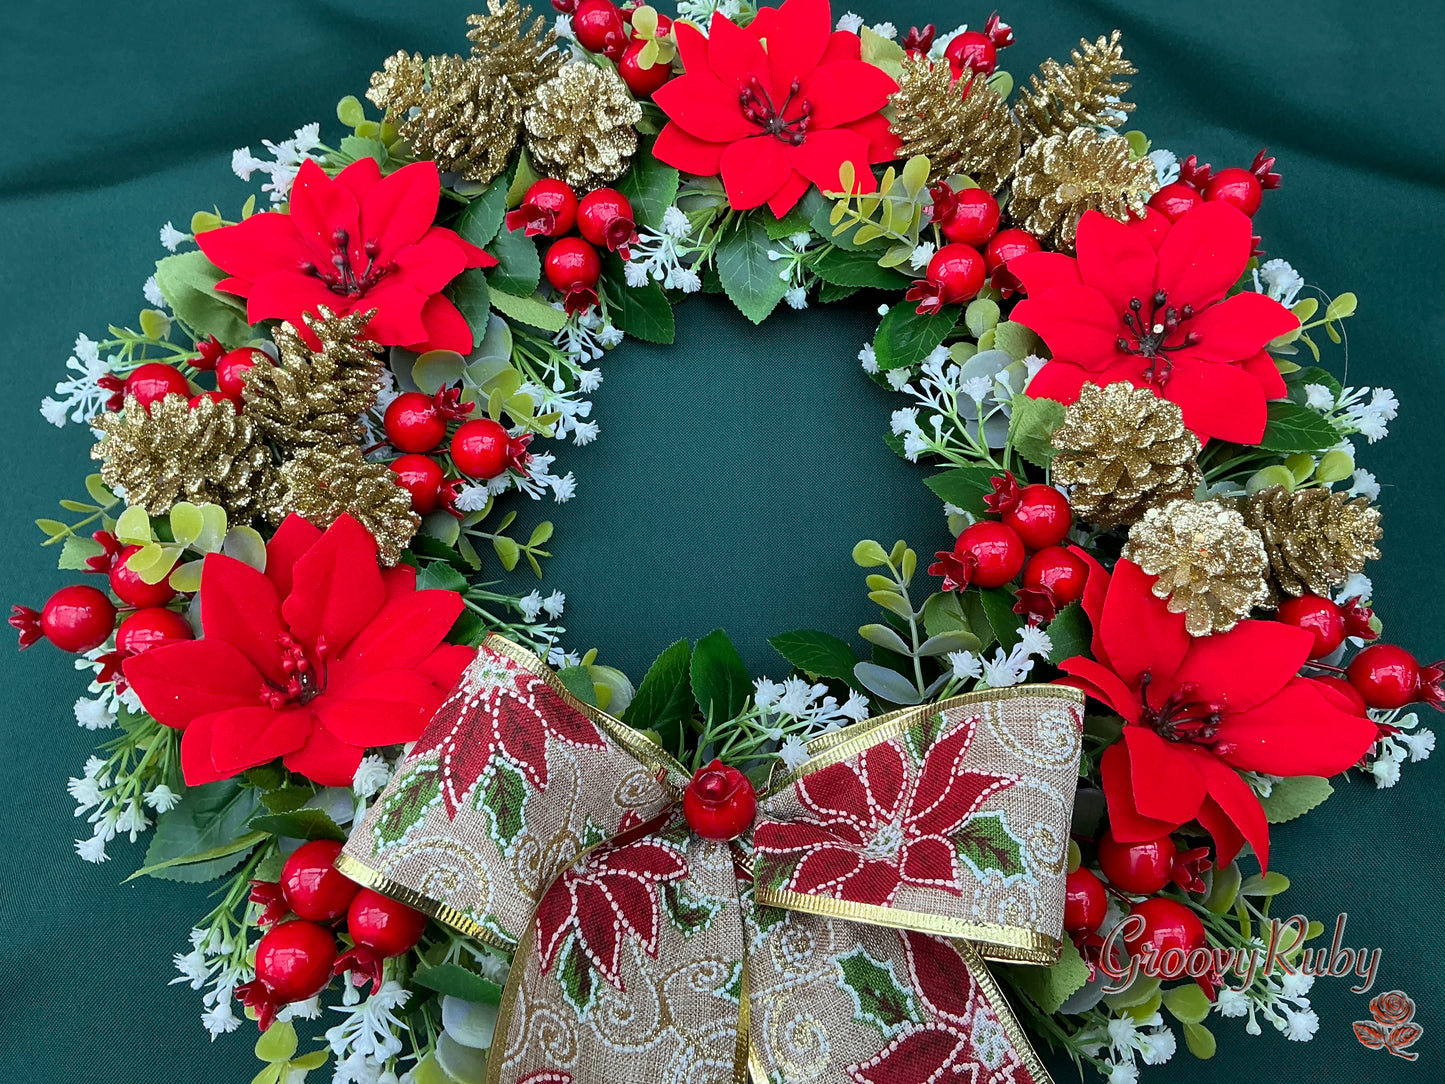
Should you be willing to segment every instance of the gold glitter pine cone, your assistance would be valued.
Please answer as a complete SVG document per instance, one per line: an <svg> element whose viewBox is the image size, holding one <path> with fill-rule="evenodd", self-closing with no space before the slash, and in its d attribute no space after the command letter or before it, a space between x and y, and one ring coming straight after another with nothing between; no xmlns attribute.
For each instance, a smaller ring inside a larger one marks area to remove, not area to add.
<svg viewBox="0 0 1445 1084"><path fill-rule="evenodd" d="M1201 446L1196 436L1185 427L1179 406L1123 381L1102 388L1086 382L1077 401L1066 409L1064 422L1052 434L1052 444L1059 450L1052 463L1052 480L1071 487L1070 500L1077 515L1085 521L1105 528L1131 524L1140 518L1147 508L1191 495L1203 479L1197 460Z"/></svg>
<svg viewBox="0 0 1445 1084"><path fill-rule="evenodd" d="M581 62L570 62L538 89L535 101L525 112L526 145L534 166L542 174L564 180L578 191L589 191L617 179L626 171L638 146L637 124L642 120L642 111L615 70Z"/></svg>
<svg viewBox="0 0 1445 1084"><path fill-rule="evenodd" d="M980 76L954 81L949 64L919 56L904 60L898 91L889 100L894 114L889 126L902 143L897 157L906 159L921 155L929 158L932 180L956 174L968 174L990 193L1000 190L1020 157L1021 133L998 93Z"/></svg>
<svg viewBox="0 0 1445 1084"><path fill-rule="evenodd" d="M1016 165L1009 206L1013 219L1041 239L1062 251L1073 253L1079 219L1087 210L1095 210L1124 222L1131 214L1142 215L1147 202L1159 187L1154 163L1146 157L1132 160L1129 144L1121 135L1103 135L1089 128L1078 128L1068 133L1041 138L1030 146Z"/></svg>
<svg viewBox="0 0 1445 1084"><path fill-rule="evenodd" d="M545 16L538 15L528 27L526 22L532 15L532 8L515 0L488 0L488 15L472 14L466 20L471 28L466 35L472 44L471 66L484 74L505 79L522 103L530 102L540 85L553 77L562 66L564 58L557 48L557 37Z"/></svg>
<svg viewBox="0 0 1445 1084"><path fill-rule="evenodd" d="M1363 568L1366 561L1381 556L1376 543L1384 535L1379 523L1380 513L1365 496L1353 497L1317 486L1293 491L1283 486L1273 486L1244 498L1240 507L1246 522L1261 534L1269 560L1272 583L1282 595L1297 596L1308 593L1324 596Z"/></svg>
<svg viewBox="0 0 1445 1084"><path fill-rule="evenodd" d="M103 434L91 450L91 457L102 462L100 474L109 488L123 488L128 504L144 508L151 515L165 514L178 500L224 506L233 525L245 523L263 512L274 492L273 457L247 418L238 414L232 404L202 397L193 408L185 395L171 394L145 407L128 395L120 412L102 414L92 424Z"/></svg>
<svg viewBox="0 0 1445 1084"><path fill-rule="evenodd" d="M278 522L292 512L323 529L348 512L375 537L381 562L394 566L421 523L419 517L412 511L410 493L396 482L396 477L385 463L366 461L356 444L338 447L306 449L281 466L279 473L283 490L272 517Z"/></svg>
<svg viewBox="0 0 1445 1084"><path fill-rule="evenodd" d="M1146 510L1141 519L1132 526L1121 555L1157 579L1151 590L1159 598L1166 599L1169 612L1184 614L1187 632L1196 637L1230 630L1271 597L1266 578L1269 566L1262 540L1237 510L1217 501L1175 500Z"/></svg>
<svg viewBox="0 0 1445 1084"><path fill-rule="evenodd" d="M1014 111L1027 139L1032 140L1052 135L1067 134L1078 128L1117 127L1122 117L1135 109L1135 105L1121 98L1132 86L1120 77L1136 74L1137 70L1123 55L1120 30L1115 29L1108 38L1101 36L1093 44L1084 38L1071 55L1072 63L1064 64L1052 58L1045 61L1037 74L1031 75L1028 86L1022 87Z"/></svg>

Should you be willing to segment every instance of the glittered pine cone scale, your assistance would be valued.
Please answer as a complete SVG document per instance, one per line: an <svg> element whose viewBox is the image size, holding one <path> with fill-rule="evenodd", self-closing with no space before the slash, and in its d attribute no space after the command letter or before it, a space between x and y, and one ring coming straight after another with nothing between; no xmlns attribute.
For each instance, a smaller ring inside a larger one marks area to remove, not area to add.
<svg viewBox="0 0 1445 1084"><path fill-rule="evenodd" d="M1379 510L1371 506L1368 499L1317 487L1291 491L1283 486L1273 486L1246 497L1240 507L1246 522L1260 533L1269 559L1272 585L1280 594L1295 597L1308 593L1325 596L1363 568L1366 561L1381 556L1376 544L1383 534Z"/></svg>
<svg viewBox="0 0 1445 1084"><path fill-rule="evenodd" d="M627 169L638 146L636 126L643 117L641 106L636 102L615 70L581 62L570 62L538 89L536 99L525 112L526 146L535 167L545 175L564 180L574 188L589 191L618 179Z"/></svg>

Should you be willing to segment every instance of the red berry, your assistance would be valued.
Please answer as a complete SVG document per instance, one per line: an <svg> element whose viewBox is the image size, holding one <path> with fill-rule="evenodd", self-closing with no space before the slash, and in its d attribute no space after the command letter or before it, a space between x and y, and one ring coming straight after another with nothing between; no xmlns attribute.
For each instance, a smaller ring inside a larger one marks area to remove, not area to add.
<svg viewBox="0 0 1445 1084"><path fill-rule="evenodd" d="M614 189L602 188L590 193L580 201L577 217L578 229L584 239L595 246L613 251L624 249L636 236L633 208L627 198Z"/></svg>
<svg viewBox="0 0 1445 1084"><path fill-rule="evenodd" d="M342 848L340 841L316 840L303 844L287 858L278 881L290 910L301 918L319 922L330 921L344 915L361 886L334 868L334 863Z"/></svg>
<svg viewBox="0 0 1445 1084"><path fill-rule="evenodd" d="M1022 488L1016 503L1002 515L1002 522L1014 529L1029 550L1035 551L1058 545L1065 539L1072 524L1072 511L1068 498L1051 486L1035 482Z"/></svg>
<svg viewBox="0 0 1445 1084"><path fill-rule="evenodd" d="M976 31L967 31L951 39L945 51L954 79L962 77L965 73L972 72L986 76L992 74L997 66L997 46L986 34Z"/></svg>
<svg viewBox="0 0 1445 1084"><path fill-rule="evenodd" d="M587 51L605 55L615 61L622 55L627 43L627 34L621 10L610 0L582 0L573 16L573 34L578 43Z"/></svg>
<svg viewBox="0 0 1445 1084"><path fill-rule="evenodd" d="M544 260L544 269L549 283L559 291L565 293L575 290L595 287L601 276L601 261L595 248L585 240L575 237L566 237L556 241L549 247Z"/></svg>
<svg viewBox="0 0 1445 1084"><path fill-rule="evenodd" d="M188 406L194 410L200 403L207 400L229 404L234 410L239 411L240 405L237 401L219 391L212 390L202 392L190 398Z"/></svg>
<svg viewBox="0 0 1445 1084"><path fill-rule="evenodd" d="M1002 523L991 521L982 521L969 526L958 536L953 553L971 569L970 583L985 588L1000 587L1017 577L1025 562L1025 547L1018 534L1010 527Z"/></svg>
<svg viewBox="0 0 1445 1084"><path fill-rule="evenodd" d="M82 653L100 645L109 637L115 626L116 609L108 596L96 588L86 585L71 585L56 591L45 604L40 615L40 630L51 643L63 650L76 653Z"/></svg>
<svg viewBox="0 0 1445 1084"><path fill-rule="evenodd" d="M528 189L520 206L506 215L506 224L509 230L523 229L526 236L560 237L570 231L575 224L578 201L575 191L563 181L550 178L542 178L533 183Z"/></svg>
<svg viewBox="0 0 1445 1084"><path fill-rule="evenodd" d="M165 580L153 584L147 583L128 567L129 558L141 548L135 544L123 549L109 570L109 582L112 591L123 603L140 608L162 606L169 602L176 593Z"/></svg>
<svg viewBox="0 0 1445 1084"><path fill-rule="evenodd" d="M991 273L1011 260L1025 254L1041 251L1042 245L1033 235L1022 229L1012 228L999 231L988 241L984 251L987 272Z"/></svg>
<svg viewBox="0 0 1445 1084"><path fill-rule="evenodd" d="M1162 213L1172 224L1194 207L1203 202L1203 197L1197 189L1182 182L1175 182L1161 188L1149 201L1148 206Z"/></svg>
<svg viewBox="0 0 1445 1084"><path fill-rule="evenodd" d="M696 772L684 793L682 805L685 820L696 834L705 839L723 841L734 839L742 834L752 825L756 810L756 796L751 781L740 771L715 759L711 763Z"/></svg>
<svg viewBox="0 0 1445 1084"><path fill-rule="evenodd" d="M1170 881L1177 847L1168 835L1150 841L1123 843L1117 841L1107 829L1098 841L1098 857L1100 868L1111 884L1122 891L1133 894L1146 895L1156 892Z"/></svg>
<svg viewBox="0 0 1445 1084"><path fill-rule="evenodd" d="M255 958L255 971L257 979L276 1003L287 1004L306 1000L320 992L330 980L336 955L336 945L332 932L314 922L298 919L274 926L257 943Z"/></svg>
<svg viewBox="0 0 1445 1084"><path fill-rule="evenodd" d="M642 68L638 61L639 54L649 43L645 39L635 38L626 48L618 61L618 72L633 95L638 98L648 98L674 77L671 65L655 61L650 67Z"/></svg>
<svg viewBox="0 0 1445 1084"><path fill-rule="evenodd" d="M148 607L137 611L124 619L116 633L116 645L118 650L129 655L138 655L157 647L172 643L194 639L194 633L189 623L179 612L159 607Z"/></svg>
<svg viewBox="0 0 1445 1084"><path fill-rule="evenodd" d="M1339 710L1362 716L1366 715L1368 706L1358 690L1345 678L1328 675L1323 675L1311 679L1324 691L1326 698L1332 700Z"/></svg>
<svg viewBox="0 0 1445 1084"><path fill-rule="evenodd" d="M139 366L125 380L124 391L127 396L133 396L143 408L147 408L153 403L170 394L179 394L190 398L192 391L189 383L179 370L165 363L151 362Z"/></svg>
<svg viewBox="0 0 1445 1084"><path fill-rule="evenodd" d="M1280 603L1277 614L1279 621L1302 629L1311 633L1315 639L1308 658L1317 659L1328 655L1342 644L1346 634L1345 619L1341 608L1329 599L1307 594L1296 598L1288 598Z"/></svg>
<svg viewBox="0 0 1445 1084"><path fill-rule="evenodd" d="M1151 898L1135 904L1130 908L1130 915L1137 915L1143 919L1143 929L1132 937L1125 935L1125 945L1131 956L1138 956L1147 944L1153 947L1156 957L1170 949L1178 949L1185 953L1205 945L1206 935L1202 922L1190 908L1174 900L1165 898Z"/></svg>
<svg viewBox="0 0 1445 1084"><path fill-rule="evenodd" d="M940 248L931 259L927 269L927 280L940 288L942 304L958 304L974 298L985 283L985 264L982 255L970 245L959 243L951 243Z"/></svg>
<svg viewBox="0 0 1445 1084"><path fill-rule="evenodd" d="M396 477L396 482L410 493L413 511L420 515L425 515L437 510L440 505L440 494L444 479L443 468L434 458L420 454L406 454L388 464L390 469Z"/></svg>
<svg viewBox="0 0 1445 1084"><path fill-rule="evenodd" d="M251 368L260 363L270 364L271 358L263 351L256 348L245 347L229 352L220 359L216 366L216 377L218 389L229 398L239 402L242 398L244 374Z"/></svg>
<svg viewBox="0 0 1445 1084"><path fill-rule="evenodd" d="M1204 189L1203 198L1210 201L1221 201L1229 204L1251 217L1261 205L1263 188L1258 178L1249 170L1237 167L1223 169L1212 178Z"/></svg>
<svg viewBox="0 0 1445 1084"><path fill-rule="evenodd" d="M421 392L405 392L390 403L384 415L384 427L388 442L403 452L416 453L430 451L440 445L446 435L446 421L437 410L434 398Z"/></svg>
<svg viewBox="0 0 1445 1084"><path fill-rule="evenodd" d="M1023 583L1026 588L1047 588L1055 601L1060 607L1079 600L1082 596L1088 577L1088 567L1083 559L1061 546L1051 546L1040 550L1028 559L1023 571Z"/></svg>
<svg viewBox="0 0 1445 1084"><path fill-rule="evenodd" d="M367 947L384 959L409 951L420 939L427 925L427 916L419 911L370 889L362 888L356 893L347 910L348 931L357 945Z"/></svg>
<svg viewBox="0 0 1445 1084"><path fill-rule="evenodd" d="M960 242L977 248L984 245L997 231L1000 219L1000 209L997 200L983 188L966 188L954 195L952 213L940 226L942 233L951 242Z"/></svg>
<svg viewBox="0 0 1445 1084"><path fill-rule="evenodd" d="M488 418L469 421L460 426L452 438L450 448L453 461L462 473L474 478L490 479L501 475L507 467L509 436L506 429L497 422Z"/></svg>
<svg viewBox="0 0 1445 1084"><path fill-rule="evenodd" d="M1413 656L1402 648L1389 644L1375 644L1365 648L1352 660L1347 669L1347 678L1369 707L1380 709L1395 709L1414 702L1420 694L1420 668Z"/></svg>
<svg viewBox="0 0 1445 1084"><path fill-rule="evenodd" d="M1100 879L1089 869L1081 867L1067 874L1063 929L1067 932L1092 932L1100 926L1107 912L1107 893Z"/></svg>

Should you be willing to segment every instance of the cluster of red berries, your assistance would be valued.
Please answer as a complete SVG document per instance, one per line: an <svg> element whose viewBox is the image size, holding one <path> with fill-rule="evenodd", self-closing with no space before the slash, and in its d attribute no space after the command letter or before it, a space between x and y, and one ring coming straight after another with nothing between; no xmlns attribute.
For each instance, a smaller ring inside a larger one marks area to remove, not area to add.
<svg viewBox="0 0 1445 1084"><path fill-rule="evenodd" d="M1088 570L1083 560L1062 545L1072 525L1072 510L1067 498L1054 487L1039 483L1019 486L1011 471L991 479L995 491L984 498L987 509L1001 516L999 520L979 520L960 533L952 550L937 552L938 561L929 567L930 574L942 577L944 591L960 590L971 585L986 588L1002 587L1023 576L1015 611L1050 621L1058 610L1082 597Z"/></svg>
<svg viewBox="0 0 1445 1084"><path fill-rule="evenodd" d="M669 64L655 63L648 67L641 66L640 55L650 39L635 33L632 16L639 4L631 3L620 6L608 0L552 0L553 8L572 17L572 28L575 39L587 51L605 56L616 64L618 73L633 95L639 98L648 98L673 77L673 70ZM673 20L658 12L655 39L666 38L671 32Z"/></svg>
<svg viewBox="0 0 1445 1084"><path fill-rule="evenodd" d="M1231 167L1215 173L1209 164L1198 162L1197 156L1191 155L1180 164L1180 179L1161 188L1149 201L1149 207L1161 214L1172 223L1199 204L1208 201L1218 201L1230 204L1251 218L1261 204L1264 191L1280 187L1280 175L1272 171L1276 160L1264 149L1258 153L1249 168Z"/></svg>
<svg viewBox="0 0 1445 1084"><path fill-rule="evenodd" d="M580 199L572 187L559 179L543 178L530 185L520 205L505 216L508 230L522 229L526 236L553 238L543 258L543 271L550 285L562 296L566 313L584 312L598 303L597 287L603 270L598 248L616 252L625 260L630 258L630 244L637 240L633 209L628 198L613 188L597 188ZM568 236L575 226L581 236Z"/></svg>
<svg viewBox="0 0 1445 1084"><path fill-rule="evenodd" d="M918 302L917 313L923 315L937 312L944 306L964 303L975 297L990 278L999 288L1010 288L1014 283L997 274L1012 258L1041 250L1040 242L1026 230L1015 228L1000 229L1001 211L999 203L991 193L979 188L954 189L945 182L937 182L930 190L933 200L931 216L933 222L948 243L939 248L930 260L923 279L915 281L904 297Z"/></svg>
<svg viewBox="0 0 1445 1084"><path fill-rule="evenodd" d="M997 69L997 50L1010 46L1015 40L1011 28L994 12L987 19L982 31L965 31L954 36L949 42L944 53L955 81L968 73L987 77ZM932 47L936 37L936 25L928 24L920 30L914 25L898 42L910 57L926 55Z"/></svg>
<svg viewBox="0 0 1445 1084"><path fill-rule="evenodd" d="M252 881L251 900L263 907L257 925L270 928L258 941L255 952L255 979L236 988L236 993L255 1014L261 1031L268 1029L280 1007L314 997L337 975L349 971L358 986L370 980L374 992L381 987L381 961L408 951L418 943L427 925L426 914L357 884L333 867L343 845L333 841L314 841L303 844L286 859L278 882ZM343 922L353 947L338 953L337 930ZM297 916L281 922L288 914Z"/></svg>
<svg viewBox="0 0 1445 1084"><path fill-rule="evenodd" d="M193 408L204 398L229 403L239 412L242 405L243 378L246 372L260 362L270 363L271 358L258 348L244 347L228 351L213 337L197 344L198 355L189 363L200 372L213 372L216 388L212 390L199 389L175 366L161 361L141 364L124 378L109 373L96 382L112 393L107 402L107 409L120 410L127 396L133 396L143 409L171 394L186 396Z"/></svg>

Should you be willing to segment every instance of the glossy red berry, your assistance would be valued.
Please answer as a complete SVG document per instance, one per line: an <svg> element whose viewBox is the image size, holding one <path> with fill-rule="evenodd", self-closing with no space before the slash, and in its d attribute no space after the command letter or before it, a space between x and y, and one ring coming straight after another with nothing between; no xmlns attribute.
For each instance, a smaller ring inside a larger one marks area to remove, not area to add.
<svg viewBox="0 0 1445 1084"><path fill-rule="evenodd" d="M985 588L999 587L1014 580L1022 570L1025 560L1025 547L1017 533L1005 524L993 521L982 521L969 526L958 536L953 553L971 570L970 583Z"/></svg>
<svg viewBox="0 0 1445 1084"><path fill-rule="evenodd" d="M597 303L596 287L601 277L601 259L596 249L581 237L564 237L552 243L544 258L543 267L547 280L563 297L565 309L569 314L584 311Z"/></svg>
<svg viewBox="0 0 1445 1084"><path fill-rule="evenodd" d="M998 231L988 242L984 250L984 255L987 272L991 273L1012 259L1029 253L1041 251L1043 245L1027 230L1015 228Z"/></svg>
<svg viewBox="0 0 1445 1084"><path fill-rule="evenodd" d="M320 992L329 982L336 956L335 938L327 928L310 921L299 919L277 924L265 934L256 945L255 970L257 980L276 1003L282 1005L306 1000Z"/></svg>
<svg viewBox="0 0 1445 1084"><path fill-rule="evenodd" d="M143 408L147 408L153 403L170 394L184 395L189 399L193 393L190 384L179 370L165 363L151 362L139 366L125 379L124 394L135 398Z"/></svg>
<svg viewBox="0 0 1445 1084"><path fill-rule="evenodd" d="M61 588L51 596L42 609L39 620L40 631L54 646L69 652L81 653L103 644L115 627L116 609L108 596L94 587L78 584Z"/></svg>
<svg viewBox="0 0 1445 1084"><path fill-rule="evenodd" d="M1298 597L1287 598L1280 603L1277 613L1279 621L1302 629L1311 633L1315 640L1308 657L1315 660L1328 655L1343 643L1346 633L1346 623L1342 609L1329 599L1309 594Z"/></svg>
<svg viewBox="0 0 1445 1084"><path fill-rule="evenodd" d="M997 69L997 46L986 34L976 31L966 31L952 38L944 53L949 63L954 79L959 78L970 72L988 76Z"/></svg>
<svg viewBox="0 0 1445 1084"><path fill-rule="evenodd" d="M981 188L964 188L952 198L951 214L939 224L942 233L949 241L967 244L977 249L985 245L997 232L1000 219L999 204L992 194Z"/></svg>
<svg viewBox="0 0 1445 1084"><path fill-rule="evenodd" d="M682 806L685 819L694 832L704 839L726 841L740 836L751 826L756 812L756 794L750 780L739 770L714 759L711 763L697 771L684 792Z"/></svg>
<svg viewBox="0 0 1445 1084"><path fill-rule="evenodd" d="M633 208L627 198L615 189L600 187L582 198L578 208L577 225L582 237L592 245L612 251L625 250L630 242L636 238L636 233Z"/></svg>
<svg viewBox="0 0 1445 1084"><path fill-rule="evenodd" d="M1061 546L1051 546L1039 550L1030 557L1024 567L1022 581L1026 588L1047 589L1059 607L1078 601L1082 596L1088 577L1088 567L1083 559Z"/></svg>
<svg viewBox="0 0 1445 1084"><path fill-rule="evenodd" d="M175 611L159 607L148 607L137 611L124 619L116 632L116 649L130 655L137 655L166 644L194 639L194 632L184 616Z"/></svg>
<svg viewBox="0 0 1445 1084"><path fill-rule="evenodd" d="M420 940L428 921L424 913L370 889L362 888L356 893L347 910L347 930L357 945L364 946L383 958L388 958L409 951Z"/></svg>
<svg viewBox="0 0 1445 1084"><path fill-rule="evenodd" d="M1192 186L1181 182L1175 182L1161 188L1149 201L1148 206L1160 212L1172 223L1176 221L1190 210L1202 203L1204 198L1199 191Z"/></svg>
<svg viewBox="0 0 1445 1084"><path fill-rule="evenodd" d="M940 287L942 304L959 304L974 298L985 283L985 264L982 255L972 246L960 243L951 243L939 249L931 259L927 269L927 281Z"/></svg>
<svg viewBox="0 0 1445 1084"><path fill-rule="evenodd" d="M543 178L534 182L528 189L520 206L506 214L506 225L509 230L522 229L526 236L560 237L572 229L576 221L578 198L572 187L559 179Z"/></svg>
<svg viewBox="0 0 1445 1084"><path fill-rule="evenodd" d="M485 418L469 421L460 426L452 438L450 448L453 461L462 473L473 478L490 479L501 475L507 467L509 436L506 429L496 421Z"/></svg>
<svg viewBox="0 0 1445 1084"><path fill-rule="evenodd" d="M391 462L389 468L395 476L397 483L410 493L413 511L420 515L425 515L437 510L441 504L441 490L445 480L443 468L435 459L423 454L406 454Z"/></svg>
<svg viewBox="0 0 1445 1084"><path fill-rule="evenodd" d="M1420 695L1420 666L1411 654L1398 646L1390 644L1373 644L1360 651L1350 663L1347 669L1348 680L1369 707L1380 709L1396 709L1416 701Z"/></svg>
<svg viewBox="0 0 1445 1084"><path fill-rule="evenodd" d="M270 363L270 357L261 349L246 347L229 352L218 361L215 371L218 389L229 398L238 401L242 399L244 374L258 363Z"/></svg>
<svg viewBox="0 0 1445 1084"><path fill-rule="evenodd" d="M1168 835L1149 841L1125 843L1117 841L1107 829L1097 842L1099 867L1113 886L1125 892L1140 895L1151 895L1170 881L1177 848Z"/></svg>
<svg viewBox="0 0 1445 1084"><path fill-rule="evenodd" d="M329 840L316 840L303 844L286 859L279 880L282 893L291 911L301 918L317 922L328 922L344 915L361 886L333 867L342 847L340 842Z"/></svg>
<svg viewBox="0 0 1445 1084"><path fill-rule="evenodd" d="M1107 894L1102 881L1090 870L1082 866L1067 874L1063 928L1067 932L1094 932L1102 923L1107 913Z"/></svg>
<svg viewBox="0 0 1445 1084"><path fill-rule="evenodd" d="M447 422L438 411L433 397L420 392L407 392L399 395L387 406L383 421L387 440L400 451L412 453L428 452L440 445L446 436Z"/></svg>
<svg viewBox="0 0 1445 1084"><path fill-rule="evenodd" d="M1002 522L1013 528L1031 552L1059 545L1066 537L1072 525L1072 510L1068 499L1052 486L1036 483L1021 487L1016 504L1002 513Z"/></svg>
<svg viewBox="0 0 1445 1084"><path fill-rule="evenodd" d="M109 579L111 591L125 604L141 608L163 606L177 594L165 580L153 584L147 583L128 567L128 560L142 547L131 545L122 550L110 568Z"/></svg>
<svg viewBox="0 0 1445 1084"><path fill-rule="evenodd" d="M1190 908L1174 900L1165 898L1151 898L1132 905L1129 913L1143 919L1143 929L1131 936L1125 935L1125 945L1131 956L1139 956L1147 945L1152 947L1156 957L1170 949L1178 949L1185 953L1204 946L1207 938L1202 922Z"/></svg>
<svg viewBox="0 0 1445 1084"><path fill-rule="evenodd" d="M649 42L640 38L635 38L626 47L618 61L618 73L633 95L638 98L648 98L673 78L672 65L656 62L644 69L639 63L639 55Z"/></svg>
<svg viewBox="0 0 1445 1084"><path fill-rule="evenodd" d="M1327 698L1332 700L1340 710L1362 716L1366 715L1368 706L1359 692L1347 679L1330 675L1322 675L1310 679L1321 687Z"/></svg>
<svg viewBox="0 0 1445 1084"><path fill-rule="evenodd" d="M1204 200L1226 202L1251 217L1258 209L1262 200L1263 188L1258 178L1250 170L1233 166L1222 170L1212 178L1204 189L1203 196Z"/></svg>
<svg viewBox="0 0 1445 1084"><path fill-rule="evenodd" d="M209 390L190 397L188 406L193 410L204 401L211 401L229 404L235 410L239 412L240 404L234 399L219 391Z"/></svg>
<svg viewBox="0 0 1445 1084"><path fill-rule="evenodd" d="M615 61L621 56L627 44L627 33L621 10L610 0L582 0L573 16L573 34L578 43L589 52L602 54Z"/></svg>

